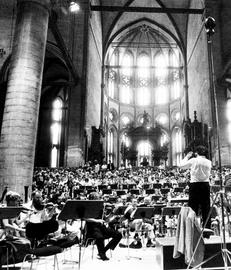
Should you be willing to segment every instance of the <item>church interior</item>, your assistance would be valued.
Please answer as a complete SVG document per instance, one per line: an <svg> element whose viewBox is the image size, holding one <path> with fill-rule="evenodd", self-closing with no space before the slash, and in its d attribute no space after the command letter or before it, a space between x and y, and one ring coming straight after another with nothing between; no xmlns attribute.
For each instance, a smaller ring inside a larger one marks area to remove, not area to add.
<svg viewBox="0 0 231 270"><path fill-rule="evenodd" d="M49 195L57 193L64 203L66 199L82 199L83 193L87 196L92 192L99 191L103 198L114 200L120 196L121 201L129 194L139 201L147 195L152 198L153 205L160 204L169 207L169 192L180 200L172 201L173 212L163 216L171 216L175 222L177 209L186 202L188 173L179 171L180 162L189 151L194 152L198 145L206 146L213 170L210 177L211 191L211 199L217 200L217 191L226 183L228 187L231 171L231 1L225 0L0 0L0 196L2 205L7 191L17 192L21 197L24 204L28 202L34 190L43 189L47 203ZM160 270L169 269L172 262L159 262L156 254L155 260L145 263L137 259L112 261L112 269L121 264L123 270L131 261L134 270L138 267L152 267L156 264L161 265ZM155 238L176 235L166 229L155 225ZM147 252L132 250L131 255L152 257L155 252L148 248ZM89 257L87 266L82 263L83 269L89 269L92 261L88 246ZM223 198L221 194L221 214L229 220L229 214L223 214ZM95 264L101 269L110 265L100 261ZM228 205L231 189L224 189ZM128 253L127 249L120 249L118 257ZM165 247L164 238L158 242ZM77 255L80 247L74 247ZM218 236L218 232L213 228L214 235ZM165 257L170 252L166 247ZM60 269L70 269L68 265ZM175 268L180 269L176 263Z"/></svg>

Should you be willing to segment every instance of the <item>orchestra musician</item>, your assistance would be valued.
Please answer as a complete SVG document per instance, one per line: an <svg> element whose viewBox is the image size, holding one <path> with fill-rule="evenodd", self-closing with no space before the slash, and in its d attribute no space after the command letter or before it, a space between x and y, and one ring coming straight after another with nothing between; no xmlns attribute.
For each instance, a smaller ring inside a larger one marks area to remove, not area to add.
<svg viewBox="0 0 231 270"><path fill-rule="evenodd" d="M25 256L29 252L31 245L30 241L25 238L25 229L22 225L22 221L20 220L19 215L13 218L7 218L0 220L1 226L1 230L3 233L1 236L1 240L5 240L5 244L0 247L0 269L2 269L2 264L14 263L22 262ZM7 191L5 198L7 207L20 207L22 200L20 195L16 192L12 191ZM5 249L4 246L7 247L12 247ZM7 267L8 270L8 264Z"/></svg>
<svg viewBox="0 0 231 270"><path fill-rule="evenodd" d="M153 221L145 218L139 218L135 219L133 218L135 213L137 209L137 207L141 206L151 206L151 201L149 197L145 197L145 205L144 204L144 202L142 205L138 205L137 198L133 198L131 203L129 203L124 213L124 217L126 218L125 225L130 231L134 231L135 232L134 237L134 241L128 247L137 249L142 247L141 239L140 235L142 234L140 233L145 233L147 236L147 241L146 246L149 247L153 247L156 245L153 241L155 237L154 232L154 230ZM128 246L121 243L119 247L126 247Z"/></svg>
<svg viewBox="0 0 231 270"><path fill-rule="evenodd" d="M4 230L5 235L10 236L15 236L19 237L21 236L25 236L25 229L21 226L22 222L21 220L20 222L18 215L17 217L10 219L3 219L2 222L2 226ZM14 206L15 207L20 206L21 202L21 196L16 192L12 191L8 191L6 194L5 198L6 202L6 205L10 207Z"/></svg>
<svg viewBox="0 0 231 270"><path fill-rule="evenodd" d="M114 229L114 228L107 226L107 225L104 219L102 219L102 215L97 218L98 219L92 218L88 218L86 221L86 238L94 238L98 251L99 258L104 261L109 260L109 259L106 255L106 253L109 249L114 250L120 241L122 237L121 233ZM100 199L100 195L96 192L92 192L89 196L89 200L98 200ZM111 237L111 239L107 245L105 246L104 240L106 239L110 239Z"/></svg>

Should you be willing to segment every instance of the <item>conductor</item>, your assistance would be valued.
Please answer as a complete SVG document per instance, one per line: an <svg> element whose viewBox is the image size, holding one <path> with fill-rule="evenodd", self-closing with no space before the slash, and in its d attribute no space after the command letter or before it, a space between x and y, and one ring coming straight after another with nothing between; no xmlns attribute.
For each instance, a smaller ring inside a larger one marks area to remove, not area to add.
<svg viewBox="0 0 231 270"><path fill-rule="evenodd" d="M210 210L210 188L209 179L211 171L212 163L207 157L208 152L206 147L200 145L195 148L195 157L193 157L193 152L189 152L181 162L179 167L186 169L190 169L190 174L189 195L189 199L188 206L194 210L197 215L199 214L199 209L201 209L203 227L210 229L211 225L211 221L210 216L206 225L205 223L207 218Z"/></svg>

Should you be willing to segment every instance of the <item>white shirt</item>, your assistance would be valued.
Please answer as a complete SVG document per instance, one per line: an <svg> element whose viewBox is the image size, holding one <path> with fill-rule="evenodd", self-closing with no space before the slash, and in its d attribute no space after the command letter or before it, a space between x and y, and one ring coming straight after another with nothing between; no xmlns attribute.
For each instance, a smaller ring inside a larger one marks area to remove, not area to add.
<svg viewBox="0 0 231 270"><path fill-rule="evenodd" d="M180 167L185 168L190 168L191 170L190 172L191 178L190 182L192 183L199 182L209 182L209 178L211 170L212 165L211 161L206 158L206 157L197 155L199 156L190 159L189 160L187 156L181 161L180 166Z"/></svg>

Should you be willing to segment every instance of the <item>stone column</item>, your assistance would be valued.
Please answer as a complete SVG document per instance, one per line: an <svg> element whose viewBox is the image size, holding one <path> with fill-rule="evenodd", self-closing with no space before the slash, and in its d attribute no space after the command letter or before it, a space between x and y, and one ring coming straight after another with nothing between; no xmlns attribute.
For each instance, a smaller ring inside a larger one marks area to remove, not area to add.
<svg viewBox="0 0 231 270"><path fill-rule="evenodd" d="M34 163L35 149L41 90L42 79L49 15L49 0L17 0L17 13L11 63L4 112L0 142L0 194L5 186L8 186L8 190L13 190L19 192L23 197L27 186L31 187Z"/></svg>

